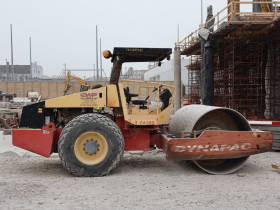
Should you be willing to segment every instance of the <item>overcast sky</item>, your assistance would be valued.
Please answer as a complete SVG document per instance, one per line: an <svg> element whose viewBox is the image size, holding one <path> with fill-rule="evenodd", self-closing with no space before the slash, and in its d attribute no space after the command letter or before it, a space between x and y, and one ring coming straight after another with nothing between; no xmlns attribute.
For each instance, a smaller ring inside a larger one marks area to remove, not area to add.
<svg viewBox="0 0 280 210"><path fill-rule="evenodd" d="M14 64L25 65L29 64L29 37L32 37L32 62L36 61L39 65L43 66L44 75L59 75L64 66L62 65L66 63L68 69L92 69L96 61L96 40L95 29L98 24L98 38L102 38L102 51L106 49L112 51L114 47L157 47L170 48L174 49L174 42L177 41L177 25L179 22L180 28L180 40L182 39L198 28L201 20L201 0L105 0L107 1L96 0L0 0L1 15L0 22L0 65L5 65L6 59L11 62L10 35L10 24L13 24L13 36ZM203 0L203 15L205 20L207 6L213 5L214 15L226 6L228 0ZM135 69L147 69L147 63L124 63L124 67L132 67ZM109 60L102 58L102 66L105 71L107 76L109 76L112 64ZM90 72L74 73L80 76L92 76ZM250 11L251 5L245 8ZM100 68L100 57L98 62Z"/></svg>

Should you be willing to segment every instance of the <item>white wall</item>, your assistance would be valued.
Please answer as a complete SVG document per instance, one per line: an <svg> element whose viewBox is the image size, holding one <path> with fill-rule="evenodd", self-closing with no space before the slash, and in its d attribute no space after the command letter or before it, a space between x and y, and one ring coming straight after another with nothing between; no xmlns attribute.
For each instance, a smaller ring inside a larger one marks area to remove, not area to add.
<svg viewBox="0 0 280 210"><path fill-rule="evenodd" d="M32 64L32 77L35 78L42 78L43 72L43 67L39 65L38 66L36 62L35 62L33 63Z"/></svg>

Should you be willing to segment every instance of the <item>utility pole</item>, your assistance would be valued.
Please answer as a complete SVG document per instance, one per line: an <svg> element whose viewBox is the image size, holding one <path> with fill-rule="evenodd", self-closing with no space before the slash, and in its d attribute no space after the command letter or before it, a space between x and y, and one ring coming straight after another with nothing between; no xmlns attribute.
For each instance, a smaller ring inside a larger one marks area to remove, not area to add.
<svg viewBox="0 0 280 210"><path fill-rule="evenodd" d="M101 47L101 37L100 39L100 62L101 76L101 82L102 80L102 60Z"/></svg>
<svg viewBox="0 0 280 210"><path fill-rule="evenodd" d="M32 78L32 59L31 54L32 56L31 51L31 37L29 37L30 47L30 78Z"/></svg>
<svg viewBox="0 0 280 210"><path fill-rule="evenodd" d="M99 79L98 64L98 37L97 24L96 26L96 61L97 75L97 82Z"/></svg>
<svg viewBox="0 0 280 210"><path fill-rule="evenodd" d="M14 73L13 58L13 47L12 32L12 24L10 24L11 39L11 55L12 69L12 81L14 81Z"/></svg>

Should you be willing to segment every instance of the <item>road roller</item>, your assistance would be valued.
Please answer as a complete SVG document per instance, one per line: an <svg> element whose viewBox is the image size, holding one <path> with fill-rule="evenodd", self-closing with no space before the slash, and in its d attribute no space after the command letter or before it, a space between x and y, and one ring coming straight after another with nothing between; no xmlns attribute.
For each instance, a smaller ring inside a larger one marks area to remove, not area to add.
<svg viewBox="0 0 280 210"><path fill-rule="evenodd" d="M209 174L227 174L235 172L242 167L250 155L271 151L273 138L271 133L253 131L245 118L239 113L229 108L200 105L190 105L183 107L171 116L175 88L169 85L151 81L141 81L124 79L119 80L123 62L160 62L165 59L169 60L172 48L127 48L119 47L114 49L112 54L110 51L103 51L103 57L110 59L113 65L108 86L95 85L86 91L50 99L32 104L23 107L19 127L12 130L12 137L13 145L49 158L52 153L57 153L64 167L74 176L91 177L108 175L118 166L123 157L124 151L149 151L155 149L162 149L166 154L166 159L170 161L192 161L200 168Z"/></svg>

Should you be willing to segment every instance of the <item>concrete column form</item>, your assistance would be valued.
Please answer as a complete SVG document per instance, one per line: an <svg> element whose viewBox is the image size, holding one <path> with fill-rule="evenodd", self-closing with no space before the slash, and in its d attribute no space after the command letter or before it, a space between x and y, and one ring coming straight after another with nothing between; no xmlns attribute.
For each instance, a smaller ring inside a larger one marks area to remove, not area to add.
<svg viewBox="0 0 280 210"><path fill-rule="evenodd" d="M181 108L181 52L179 51L174 51L174 84L175 88L174 105L174 112L175 112Z"/></svg>

